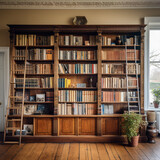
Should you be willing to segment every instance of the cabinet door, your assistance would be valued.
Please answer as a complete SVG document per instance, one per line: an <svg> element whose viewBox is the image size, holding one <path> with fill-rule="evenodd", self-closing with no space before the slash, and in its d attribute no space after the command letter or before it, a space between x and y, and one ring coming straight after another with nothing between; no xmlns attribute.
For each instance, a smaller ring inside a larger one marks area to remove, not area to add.
<svg viewBox="0 0 160 160"><path fill-rule="evenodd" d="M59 123L59 134L62 135L74 135L74 118L60 118Z"/></svg>
<svg viewBox="0 0 160 160"><path fill-rule="evenodd" d="M102 123L102 134L105 135L119 135L120 130L119 123L120 119L118 118L103 118Z"/></svg>
<svg viewBox="0 0 160 160"><path fill-rule="evenodd" d="M35 135L52 135L52 119L50 118L36 118L35 121Z"/></svg>
<svg viewBox="0 0 160 160"><path fill-rule="evenodd" d="M94 135L96 134L95 130L96 132L96 122L95 118L79 118L79 135Z"/></svg>

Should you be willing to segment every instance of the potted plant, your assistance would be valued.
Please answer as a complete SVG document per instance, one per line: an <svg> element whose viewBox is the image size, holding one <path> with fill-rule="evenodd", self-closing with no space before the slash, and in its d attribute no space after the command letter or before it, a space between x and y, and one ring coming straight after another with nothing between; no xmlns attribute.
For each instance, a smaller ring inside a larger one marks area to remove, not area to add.
<svg viewBox="0 0 160 160"><path fill-rule="evenodd" d="M153 89L152 92L154 97L154 101L153 101L155 109L156 108L160 107L159 106L160 96L160 88L156 88L158 89Z"/></svg>
<svg viewBox="0 0 160 160"><path fill-rule="evenodd" d="M142 117L142 115L134 113L130 113L130 115L127 111L127 113L124 113L122 117L124 118L123 122L122 123L122 128L123 128L126 135L128 139L129 144L133 147L136 147L138 145L139 137L139 129L143 122Z"/></svg>

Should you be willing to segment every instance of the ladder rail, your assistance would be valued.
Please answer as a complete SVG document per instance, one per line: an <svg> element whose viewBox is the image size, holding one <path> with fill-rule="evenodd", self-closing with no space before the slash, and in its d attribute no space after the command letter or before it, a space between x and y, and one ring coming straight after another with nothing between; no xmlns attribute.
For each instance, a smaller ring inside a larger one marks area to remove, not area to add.
<svg viewBox="0 0 160 160"><path fill-rule="evenodd" d="M128 111L130 115L130 109L129 105L130 107L129 96L128 82L128 65L127 52L127 44L125 45L125 49L126 63L126 78L127 92L127 97Z"/></svg>
<svg viewBox="0 0 160 160"><path fill-rule="evenodd" d="M5 121L4 135L3 140L3 144L5 142L6 136L6 129L8 124L7 120L8 120L9 111L10 101L10 91L11 93L10 89L11 85L10 84L8 89L9 91L8 102L6 110ZM11 78L10 79L11 81Z"/></svg>
<svg viewBox="0 0 160 160"><path fill-rule="evenodd" d="M137 93L138 101L139 115L141 113L140 102L139 88L138 74L138 66L136 65L137 63L136 50L136 42L134 45L134 49L135 61L136 69L136 73L137 87Z"/></svg>
<svg viewBox="0 0 160 160"><path fill-rule="evenodd" d="M25 56L25 60L24 64L25 62L24 67L24 73L23 86L23 96L22 100L21 113L21 120L20 131L19 144L21 144L22 134L23 120L24 108L24 104L25 90L25 86L26 74L26 70L27 56L27 47L26 45Z"/></svg>

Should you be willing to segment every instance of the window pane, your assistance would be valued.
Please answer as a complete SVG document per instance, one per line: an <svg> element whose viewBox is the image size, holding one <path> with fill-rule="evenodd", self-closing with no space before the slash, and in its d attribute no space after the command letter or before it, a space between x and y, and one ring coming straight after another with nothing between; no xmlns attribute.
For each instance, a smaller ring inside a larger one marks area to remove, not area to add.
<svg viewBox="0 0 160 160"><path fill-rule="evenodd" d="M150 92L149 96L150 102L149 100L150 104L153 103L154 99L154 98L152 94L152 90L156 88L160 88L160 63L150 63L150 89L149 94Z"/></svg>
<svg viewBox="0 0 160 160"><path fill-rule="evenodd" d="M149 52L150 54L150 61L160 61L160 29L158 30L150 30L150 36L148 37L150 37L149 41L150 47L149 46L150 50Z"/></svg>

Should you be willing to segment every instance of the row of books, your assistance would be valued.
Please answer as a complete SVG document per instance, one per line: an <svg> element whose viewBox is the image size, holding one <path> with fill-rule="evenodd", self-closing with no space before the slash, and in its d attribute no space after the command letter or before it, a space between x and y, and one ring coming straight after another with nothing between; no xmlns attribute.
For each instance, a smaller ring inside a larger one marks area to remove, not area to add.
<svg viewBox="0 0 160 160"><path fill-rule="evenodd" d="M58 104L58 115L95 115L96 113L96 104L79 104L75 103L71 104L61 103L62 104Z"/></svg>
<svg viewBox="0 0 160 160"><path fill-rule="evenodd" d="M88 40L85 40L84 42L84 37L82 36L68 35L60 35L59 40L59 45L84 45L82 44L89 45L96 45L96 36L90 35Z"/></svg>
<svg viewBox="0 0 160 160"><path fill-rule="evenodd" d="M114 112L114 110L113 105L103 104L101 104L101 115L108 114L113 114Z"/></svg>
<svg viewBox="0 0 160 160"><path fill-rule="evenodd" d="M106 50L102 50L102 60L126 60L126 53L127 55L127 60L139 60L140 58L140 51L138 50L131 49L127 49L127 54L125 49L108 49Z"/></svg>
<svg viewBox="0 0 160 160"><path fill-rule="evenodd" d="M59 96L59 102L96 102L97 100L97 92L95 91L90 91L74 90L60 90L59 92L58 90Z"/></svg>
<svg viewBox="0 0 160 160"><path fill-rule="evenodd" d="M30 95L30 91L27 91L25 92L24 101L37 102L43 102L54 101L54 92L47 92L49 91L42 93L44 94L38 94L38 93L35 95L31 94L33 95ZM17 90L15 93L16 97L17 95L16 101L22 101L23 91L21 90L22 91Z"/></svg>
<svg viewBox="0 0 160 160"><path fill-rule="evenodd" d="M71 79L65 78L59 78L58 81L58 88L67 88L71 87Z"/></svg>
<svg viewBox="0 0 160 160"><path fill-rule="evenodd" d="M59 53L59 60L93 60L97 59L97 52L95 51L72 51L60 50Z"/></svg>
<svg viewBox="0 0 160 160"><path fill-rule="evenodd" d="M18 60L23 60L25 59L25 55L27 54L26 58L28 59L26 60L52 60L53 58L53 50L51 49L29 49L26 53L26 50L24 49L17 49L15 53L15 58L13 59Z"/></svg>
<svg viewBox="0 0 160 160"><path fill-rule="evenodd" d="M54 86L54 77L48 77L44 78L26 78L25 83L25 87L28 88L53 88ZM23 86L24 79L22 78L15 78L15 87L18 88L22 88Z"/></svg>
<svg viewBox="0 0 160 160"><path fill-rule="evenodd" d="M126 78L112 77L108 77L106 78L102 78L101 81L101 87L104 88L125 88L127 83L126 82Z"/></svg>
<svg viewBox="0 0 160 160"><path fill-rule="evenodd" d="M47 35L49 36L43 35L29 34L30 35L22 34L17 34L16 37L16 46L28 46L26 45L30 46L43 45L54 45L54 35Z"/></svg>
<svg viewBox="0 0 160 160"><path fill-rule="evenodd" d="M102 91L101 98L102 102L123 102L127 101L127 92L113 91ZM129 92L128 99L129 97L129 101L138 101L137 95L137 91L133 91Z"/></svg>
<svg viewBox="0 0 160 160"><path fill-rule="evenodd" d="M102 63L102 74L121 74L125 73L125 64L118 63L114 63L110 64L109 62L109 64L105 63Z"/></svg>
<svg viewBox="0 0 160 160"><path fill-rule="evenodd" d="M130 74L137 74L135 73L140 74L140 64L138 63L134 64L136 63L128 63L127 66L127 73Z"/></svg>
<svg viewBox="0 0 160 160"><path fill-rule="evenodd" d="M104 88L126 88L127 84L126 86L127 83L126 78L112 77L105 77L107 78L102 78L101 81L101 87ZM130 77L129 75L128 80L128 85L130 88L133 87L137 87L137 81L136 77Z"/></svg>
<svg viewBox="0 0 160 160"><path fill-rule="evenodd" d="M111 63L113 64L107 63L109 64L105 63L102 63L102 74L124 74L125 72L126 64L118 63ZM137 74L140 74L140 64L138 63L128 63L127 66L127 73L130 74L136 74L137 71Z"/></svg>
<svg viewBox="0 0 160 160"><path fill-rule="evenodd" d="M138 45L140 44L140 40L139 36L135 35L133 38L133 36L121 35L117 36L116 39L110 35L103 35L102 38L102 45L106 46L109 45Z"/></svg>
<svg viewBox="0 0 160 160"><path fill-rule="evenodd" d="M27 63L26 66L26 74L50 74L52 73L53 75L53 64L37 64ZM24 73L23 69L24 71L24 64L18 64L20 63L16 64L15 69L15 73L18 74L22 74Z"/></svg>
<svg viewBox="0 0 160 160"><path fill-rule="evenodd" d="M97 64L59 64L58 71L59 69L59 74L93 74L97 73Z"/></svg>

